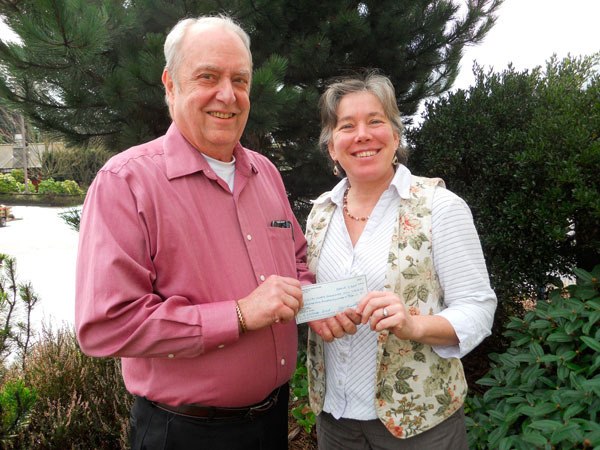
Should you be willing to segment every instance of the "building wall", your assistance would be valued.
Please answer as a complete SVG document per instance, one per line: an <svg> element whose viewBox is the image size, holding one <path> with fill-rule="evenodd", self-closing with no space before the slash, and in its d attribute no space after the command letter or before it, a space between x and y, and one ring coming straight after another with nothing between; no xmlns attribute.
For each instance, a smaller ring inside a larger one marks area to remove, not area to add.
<svg viewBox="0 0 600 450"><path fill-rule="evenodd" d="M22 147L11 144L0 144L0 172L9 172L15 168L23 168L23 156ZM61 149L64 149L64 143L60 142L55 142L51 143L29 143L27 147L28 151L28 168L40 168L41 166L42 154L47 151L53 151Z"/></svg>

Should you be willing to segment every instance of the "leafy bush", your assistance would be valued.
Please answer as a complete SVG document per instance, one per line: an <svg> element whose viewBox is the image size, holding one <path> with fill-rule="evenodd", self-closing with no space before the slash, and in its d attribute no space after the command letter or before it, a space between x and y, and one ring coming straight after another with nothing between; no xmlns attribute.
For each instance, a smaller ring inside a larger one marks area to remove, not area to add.
<svg viewBox="0 0 600 450"><path fill-rule="evenodd" d="M20 183L24 183L25 176L24 175L24 170L22 169L12 169L10 173L15 179L16 181Z"/></svg>
<svg viewBox="0 0 600 450"><path fill-rule="evenodd" d="M534 448L549 449L600 448L600 320L600 264L590 273L576 268L577 284L552 291L548 300L538 301L534 310L527 312L523 318L511 318L504 335L512 341L506 353L489 355L493 362L491 372L477 383L490 387L482 397L469 397L467 407L470 413L467 419L471 449L504 449L529 450Z"/></svg>
<svg viewBox="0 0 600 450"><path fill-rule="evenodd" d="M45 329L42 337L28 357L27 371L23 374L25 383L36 391L38 399L31 411L31 419L27 428L19 432L11 442L12 448L97 449L111 449L128 448L129 412L133 398L126 390L121 375L119 360L110 358L92 358L82 354L73 331L64 329L57 332Z"/></svg>
<svg viewBox="0 0 600 450"><path fill-rule="evenodd" d="M554 276L571 272L574 266L589 270L600 261L600 141L597 136L600 125L600 53L591 57L551 59L545 67L521 72L511 67L501 73L486 73L480 67L476 72L476 84L467 90L459 90L427 105L422 127L406 134L412 148L410 165L416 174L443 178L450 189L464 198L471 208L481 240L493 287L500 300L497 321L504 324L519 307L518 299L544 297L547 284L554 283Z"/></svg>
<svg viewBox="0 0 600 450"><path fill-rule="evenodd" d="M31 319L31 314L39 299L29 282L18 282L16 258L0 253L0 361L3 365L11 353L17 352L20 358L21 367L25 367L27 354L32 344Z"/></svg>
<svg viewBox="0 0 600 450"><path fill-rule="evenodd" d="M38 300L30 283L20 283L16 276L16 259L0 252L0 449L15 449L45 448L50 449L111 449L128 448L129 414L132 397L126 390L122 379L119 360L108 358L92 358L82 354L72 330L61 330L57 332L44 328L41 336L34 340L30 322L31 312ZM16 353L20 357L11 361L6 356Z"/></svg>
<svg viewBox="0 0 600 450"><path fill-rule="evenodd" d="M58 214L68 226L72 229L78 232L80 228L80 224L82 211L82 207L75 207Z"/></svg>
<svg viewBox="0 0 600 450"><path fill-rule="evenodd" d="M297 367L290 382L292 407L291 412L299 426L303 428L306 433L310 434L316 422L316 418L314 413L308 404L308 384L306 362L306 351L301 351L298 355Z"/></svg>
<svg viewBox="0 0 600 450"><path fill-rule="evenodd" d="M38 193L43 194L71 195L83 195L83 190L79 187L75 181L71 180L60 181L56 181L52 178L48 178L40 182L38 186Z"/></svg>
<svg viewBox="0 0 600 450"><path fill-rule="evenodd" d="M89 186L98 171L112 155L110 152L102 148L68 148L68 149L45 152L42 155L42 178L52 178L58 180L74 180L84 186Z"/></svg>
<svg viewBox="0 0 600 450"><path fill-rule="evenodd" d="M25 386L24 382L20 379L5 381L0 389L0 443L3 448L9 448L11 441L14 437L20 431L28 426L31 410L36 400L36 395L33 390Z"/></svg>
<svg viewBox="0 0 600 450"><path fill-rule="evenodd" d="M0 174L0 193L15 193L19 192L19 184L17 180L11 175L7 174Z"/></svg>

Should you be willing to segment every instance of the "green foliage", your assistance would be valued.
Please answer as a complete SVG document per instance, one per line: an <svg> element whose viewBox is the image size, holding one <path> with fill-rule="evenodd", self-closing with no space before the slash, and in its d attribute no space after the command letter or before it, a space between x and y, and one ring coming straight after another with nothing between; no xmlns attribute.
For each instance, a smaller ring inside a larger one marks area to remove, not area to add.
<svg viewBox="0 0 600 450"><path fill-rule="evenodd" d="M600 264L591 273L576 268L577 284L552 291L548 300L539 300L535 309L526 313L523 318L513 317L508 324L505 335L512 342L506 353L490 355L493 363L489 374L477 382L490 388L482 397L470 397L468 404L470 412L468 419L470 449L505 449L528 450L536 448L547 449L600 448Z"/></svg>
<svg viewBox="0 0 600 450"><path fill-rule="evenodd" d="M600 178L596 175L600 164L600 141L597 134L600 129L600 79L597 69L600 55L559 61L553 58L548 61L545 71L538 67L531 71L517 72L511 67L499 74L476 70L477 83L467 91L459 90L427 105L423 125L408 135L412 148L411 166L416 174L443 177L449 188L464 198L471 208L481 239L493 286L505 310L515 307L514 299L535 298L560 275L567 273L576 265L589 270L600 260Z"/></svg>
<svg viewBox="0 0 600 450"><path fill-rule="evenodd" d="M80 207L75 207L67 210L59 214L59 215L68 226L75 231L79 231L81 218L82 208Z"/></svg>
<svg viewBox="0 0 600 450"><path fill-rule="evenodd" d="M52 178L43 180L39 183L38 188L38 193L41 194L69 195L83 195L84 191L79 187L75 181L71 180L60 181L56 181Z"/></svg>
<svg viewBox="0 0 600 450"><path fill-rule="evenodd" d="M16 435L29 425L30 414L37 397L35 391L27 387L22 379L6 380L0 388L0 444L2 444L2 448L9 448L12 440Z"/></svg>
<svg viewBox="0 0 600 450"><path fill-rule="evenodd" d="M0 62L5 69L0 74L0 96L6 104L24 113L31 123L45 131L61 135L70 143L103 147L116 152L164 134L170 122L160 77L164 66L163 45L167 32L181 18L226 11L239 20L251 35L254 67L251 114L242 143L272 158L281 169L293 204L300 215L307 210L306 199L315 197L334 183L326 158L316 146L319 132L317 100L326 80L334 76L375 66L393 79L400 107L406 115L414 114L421 99L440 94L449 88L458 72L461 53L465 46L480 42L492 26L500 0L481 0L469 3L383 0L374 1L270 0L214 1L161 0L119 1L58 0L51 2L0 2L0 13L22 40L22 45L0 43Z"/></svg>
<svg viewBox="0 0 600 450"><path fill-rule="evenodd" d="M12 174L0 174L0 193L8 193L6 194L15 193L21 193L25 192L25 185L23 182L19 182ZM28 182L29 192L35 192L35 186L29 180ZM12 172L16 172L14 169ZM19 176L18 172L16 176Z"/></svg>
<svg viewBox="0 0 600 450"><path fill-rule="evenodd" d="M19 184L15 178L11 175L7 174L0 174L0 193L13 193L20 192L19 188Z"/></svg>
<svg viewBox="0 0 600 450"><path fill-rule="evenodd" d="M292 395L292 414L296 421L304 430L308 434L310 434L316 422L316 418L308 403L308 394L309 396L306 362L306 352L302 351L298 353L298 359L296 369L290 382L290 386Z"/></svg>
<svg viewBox="0 0 600 450"><path fill-rule="evenodd" d="M60 150L49 151L42 154L42 178L52 178L59 181L72 180L83 186L89 186L98 171L113 154L102 148L96 147L84 148L71 148Z"/></svg>
<svg viewBox="0 0 600 450"><path fill-rule="evenodd" d="M20 283L17 279L15 259L0 253L0 447L8 449L23 449L38 448L105 449L128 448L128 435L129 413L132 397L125 389L118 360L107 358L92 358L82 354L72 330L61 330L57 332L44 328L39 339L34 340L30 317L38 299L29 283ZM20 358L20 365L9 361L7 357L16 351Z"/></svg>
<svg viewBox="0 0 600 450"><path fill-rule="evenodd" d="M30 283L23 283L18 281L16 265L16 258L0 253L0 364L4 364L10 354L17 350L21 359L21 367L25 367L26 356L30 348L32 335L31 324L31 312L39 300ZM24 316L25 320L17 322L19 316Z"/></svg>
<svg viewBox="0 0 600 450"><path fill-rule="evenodd" d="M14 135L18 133L19 123L19 117L17 113L13 112L4 106L0 103L0 144L12 144L14 141Z"/></svg>
<svg viewBox="0 0 600 450"><path fill-rule="evenodd" d="M25 175L23 169L12 169L10 174L16 181L16 191L11 191L14 193L20 193L27 192L25 188ZM35 192L36 188L30 180L27 181L28 192ZM10 188L13 188L12 184ZM8 193L10 192L5 192Z"/></svg>
<svg viewBox="0 0 600 450"><path fill-rule="evenodd" d="M10 173L13 177L18 183L23 183L25 182L24 175L24 170L22 169L12 169Z"/></svg>
<svg viewBox="0 0 600 450"><path fill-rule="evenodd" d="M94 449L107 450L128 448L129 413L133 398L125 389L121 374L119 361L111 358L94 358L84 355L79 348L73 331L64 329L57 332L50 330L44 330L44 335L34 347L28 357L27 369L23 375L24 381L37 393L37 400L31 411L31 419L27 427L21 430L11 441L12 448Z"/></svg>

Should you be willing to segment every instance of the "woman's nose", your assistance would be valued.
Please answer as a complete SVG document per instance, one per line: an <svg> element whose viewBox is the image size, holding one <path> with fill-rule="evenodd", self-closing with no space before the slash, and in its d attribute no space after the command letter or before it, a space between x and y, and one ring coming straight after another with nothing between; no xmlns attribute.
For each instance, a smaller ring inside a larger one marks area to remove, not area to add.
<svg viewBox="0 0 600 450"><path fill-rule="evenodd" d="M358 123L357 128L356 140L361 142L367 140L371 139L371 135L367 125L365 124L359 124Z"/></svg>

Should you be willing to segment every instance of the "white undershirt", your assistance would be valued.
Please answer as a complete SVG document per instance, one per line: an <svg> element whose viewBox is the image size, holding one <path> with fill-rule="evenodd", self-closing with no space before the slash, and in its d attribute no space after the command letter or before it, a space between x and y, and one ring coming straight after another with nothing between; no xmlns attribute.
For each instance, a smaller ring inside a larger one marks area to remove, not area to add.
<svg viewBox="0 0 600 450"><path fill-rule="evenodd" d="M433 261L441 283L447 308L439 313L451 323L460 341L458 346L432 347L442 358L463 357L490 334L497 299L490 287L485 262L469 208L463 200L444 188L435 188L432 206ZM351 243L342 214L342 197L348 181L343 179L322 202L329 198L337 205L327 232L320 255L317 271L317 282L325 282L365 274L369 291L384 289L390 242L397 217L400 198L409 198L410 173L406 167L400 165L390 186L380 197L355 247ZM356 335L349 335L325 344L326 382L325 410L337 418L343 417L361 420L376 420L375 396L377 333L371 331L368 325L359 326Z"/></svg>
<svg viewBox="0 0 600 450"><path fill-rule="evenodd" d="M225 181L229 187L230 191L233 192L234 188L235 166L236 159L232 154L232 161L228 162L224 162L210 157L205 154L202 154L205 158L215 174Z"/></svg>

